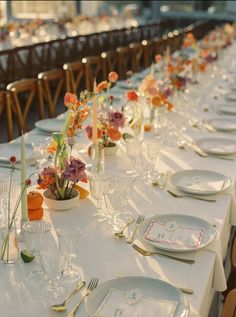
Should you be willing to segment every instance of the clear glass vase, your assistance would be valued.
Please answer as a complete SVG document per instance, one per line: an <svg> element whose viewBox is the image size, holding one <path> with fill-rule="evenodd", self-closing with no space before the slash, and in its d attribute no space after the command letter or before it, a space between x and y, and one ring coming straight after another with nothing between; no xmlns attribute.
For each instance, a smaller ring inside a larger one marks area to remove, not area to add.
<svg viewBox="0 0 236 317"><path fill-rule="evenodd" d="M10 227L12 228L4 227L1 230L1 241L0 260L5 264L13 264L17 262L19 258L19 250L18 245L17 234L15 224Z"/></svg>

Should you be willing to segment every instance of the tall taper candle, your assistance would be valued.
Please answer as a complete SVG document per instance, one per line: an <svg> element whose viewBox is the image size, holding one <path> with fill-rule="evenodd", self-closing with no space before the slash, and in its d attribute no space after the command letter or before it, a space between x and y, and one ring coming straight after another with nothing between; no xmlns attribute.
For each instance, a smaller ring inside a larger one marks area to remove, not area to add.
<svg viewBox="0 0 236 317"><path fill-rule="evenodd" d="M93 115L92 132L92 140L93 144L97 144L97 97L96 93L97 87L96 79L94 79L93 91L95 95L94 94L93 103Z"/></svg>
<svg viewBox="0 0 236 317"><path fill-rule="evenodd" d="M26 165L25 152L25 148L24 135L22 131L21 142L21 194L24 190L21 201L21 220L27 221L28 219L28 214L27 197L27 191L25 187L26 175Z"/></svg>
<svg viewBox="0 0 236 317"><path fill-rule="evenodd" d="M168 75L170 75L169 72L169 67L171 62L170 55L170 48L168 45L166 48L165 60L166 62L166 77L168 80L170 76Z"/></svg>

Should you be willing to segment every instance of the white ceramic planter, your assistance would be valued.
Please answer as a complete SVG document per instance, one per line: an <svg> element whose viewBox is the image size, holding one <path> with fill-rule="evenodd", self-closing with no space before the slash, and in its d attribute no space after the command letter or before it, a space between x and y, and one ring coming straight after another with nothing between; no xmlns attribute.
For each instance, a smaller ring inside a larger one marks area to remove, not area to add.
<svg viewBox="0 0 236 317"><path fill-rule="evenodd" d="M72 195L73 197L69 199L65 200L55 200L53 197L52 193L47 189L47 190L43 192L43 197L45 205L50 209L52 209L58 211L62 211L70 209L78 205L80 196L78 191L74 189L73 188Z"/></svg>
<svg viewBox="0 0 236 317"><path fill-rule="evenodd" d="M118 148L118 146L116 145L114 146L108 147L104 147L104 152L105 156L110 156L115 154Z"/></svg>

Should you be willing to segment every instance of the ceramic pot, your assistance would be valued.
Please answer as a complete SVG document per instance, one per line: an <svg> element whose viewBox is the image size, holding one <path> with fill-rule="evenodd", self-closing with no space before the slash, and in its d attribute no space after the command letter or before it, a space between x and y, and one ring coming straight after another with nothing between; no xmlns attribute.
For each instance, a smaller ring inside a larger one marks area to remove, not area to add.
<svg viewBox="0 0 236 317"><path fill-rule="evenodd" d="M110 156L115 154L118 148L119 147L115 144L114 146L106 147L104 147L104 152L105 156Z"/></svg>
<svg viewBox="0 0 236 317"><path fill-rule="evenodd" d="M50 209L52 209L58 211L62 211L70 209L78 205L79 201L80 195L78 191L74 189L72 191L71 198L66 200L56 200L53 196L50 190L47 189L47 190L43 192L43 197L45 205Z"/></svg>

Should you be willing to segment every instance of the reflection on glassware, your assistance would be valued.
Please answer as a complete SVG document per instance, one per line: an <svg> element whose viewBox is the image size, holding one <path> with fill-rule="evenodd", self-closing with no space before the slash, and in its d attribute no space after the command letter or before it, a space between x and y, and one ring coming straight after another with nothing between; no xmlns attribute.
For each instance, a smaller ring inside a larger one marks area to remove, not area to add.
<svg viewBox="0 0 236 317"><path fill-rule="evenodd" d="M9 181L9 177L5 177L7 178L2 178L0 181L0 224L1 222L4 226L7 225L8 219L7 215L10 217L12 216L11 212L13 212L13 210L14 209L10 208L11 213L8 215L8 208L10 202L10 206L14 206L16 202L16 197L18 197L18 192L20 188L16 180L13 180L11 183L11 193L10 200L9 202L8 195L10 182Z"/></svg>
<svg viewBox="0 0 236 317"><path fill-rule="evenodd" d="M71 280L80 279L80 275L78 270L73 267L72 260L76 258L78 254L78 248L81 235L81 231L79 227L61 227L56 230L58 237L59 243L59 247L61 254L65 256L66 260L66 266L64 267L63 276Z"/></svg>
<svg viewBox="0 0 236 317"><path fill-rule="evenodd" d="M92 174L97 175L105 174L104 173L105 168L104 164L105 162L104 149L100 143L95 144L91 145L91 153L92 163L91 170Z"/></svg>
<svg viewBox="0 0 236 317"><path fill-rule="evenodd" d="M55 242L55 241L50 240L52 241L47 241L47 242L43 250L40 251L40 253L42 264L43 271L48 281L48 285L43 288L42 291L43 295L47 297L53 298L57 298L59 296L64 292L64 288L60 285L58 284L58 280L62 277L64 265L65 263L65 258L60 252L58 247Z"/></svg>
<svg viewBox="0 0 236 317"><path fill-rule="evenodd" d="M123 216L125 219L126 217L130 218L131 212L128 210L127 209L128 201L134 188L136 177L127 175L121 175L115 179L115 193L117 193L120 199L121 203L121 210L122 214L121 217Z"/></svg>
<svg viewBox="0 0 236 317"><path fill-rule="evenodd" d="M104 199L106 194L109 189L110 183L110 179L108 176L102 175L94 175L89 178L90 192L92 196L97 202L97 211L94 216L98 218L101 221L107 220L110 216L109 214L104 211L103 204Z"/></svg>
<svg viewBox="0 0 236 317"><path fill-rule="evenodd" d="M39 143L36 142L32 143L33 150L33 154L31 158L32 162L32 164L37 164L39 170L49 162L53 160L53 154L48 150L50 146L52 141L51 137L47 137L49 138L46 138L44 143L41 142Z"/></svg>
<svg viewBox="0 0 236 317"><path fill-rule="evenodd" d="M36 264L34 270L29 274L33 277L37 277L42 275L42 268L40 254L44 249L51 237L50 234L51 228L51 224L43 220L35 220L37 221L32 221L26 222L23 226L24 233L25 237L26 246L27 250L35 256L35 258Z"/></svg>
<svg viewBox="0 0 236 317"><path fill-rule="evenodd" d="M135 176L139 176L139 172L137 170L138 160L140 163L142 148L142 141L139 139L134 138L130 138L126 140L126 142L127 154L131 160L132 168L132 169L127 171L127 175L128 174Z"/></svg>
<svg viewBox="0 0 236 317"><path fill-rule="evenodd" d="M145 176L152 181L157 178L158 174L159 174L157 170L155 170L155 168L157 160L159 157L161 149L161 143L159 139L155 139L151 140L147 140L145 143L146 147L146 153L145 151L146 157L147 158L143 157L143 160L147 159L146 160L146 162L143 162L143 166L146 171L146 172Z"/></svg>

